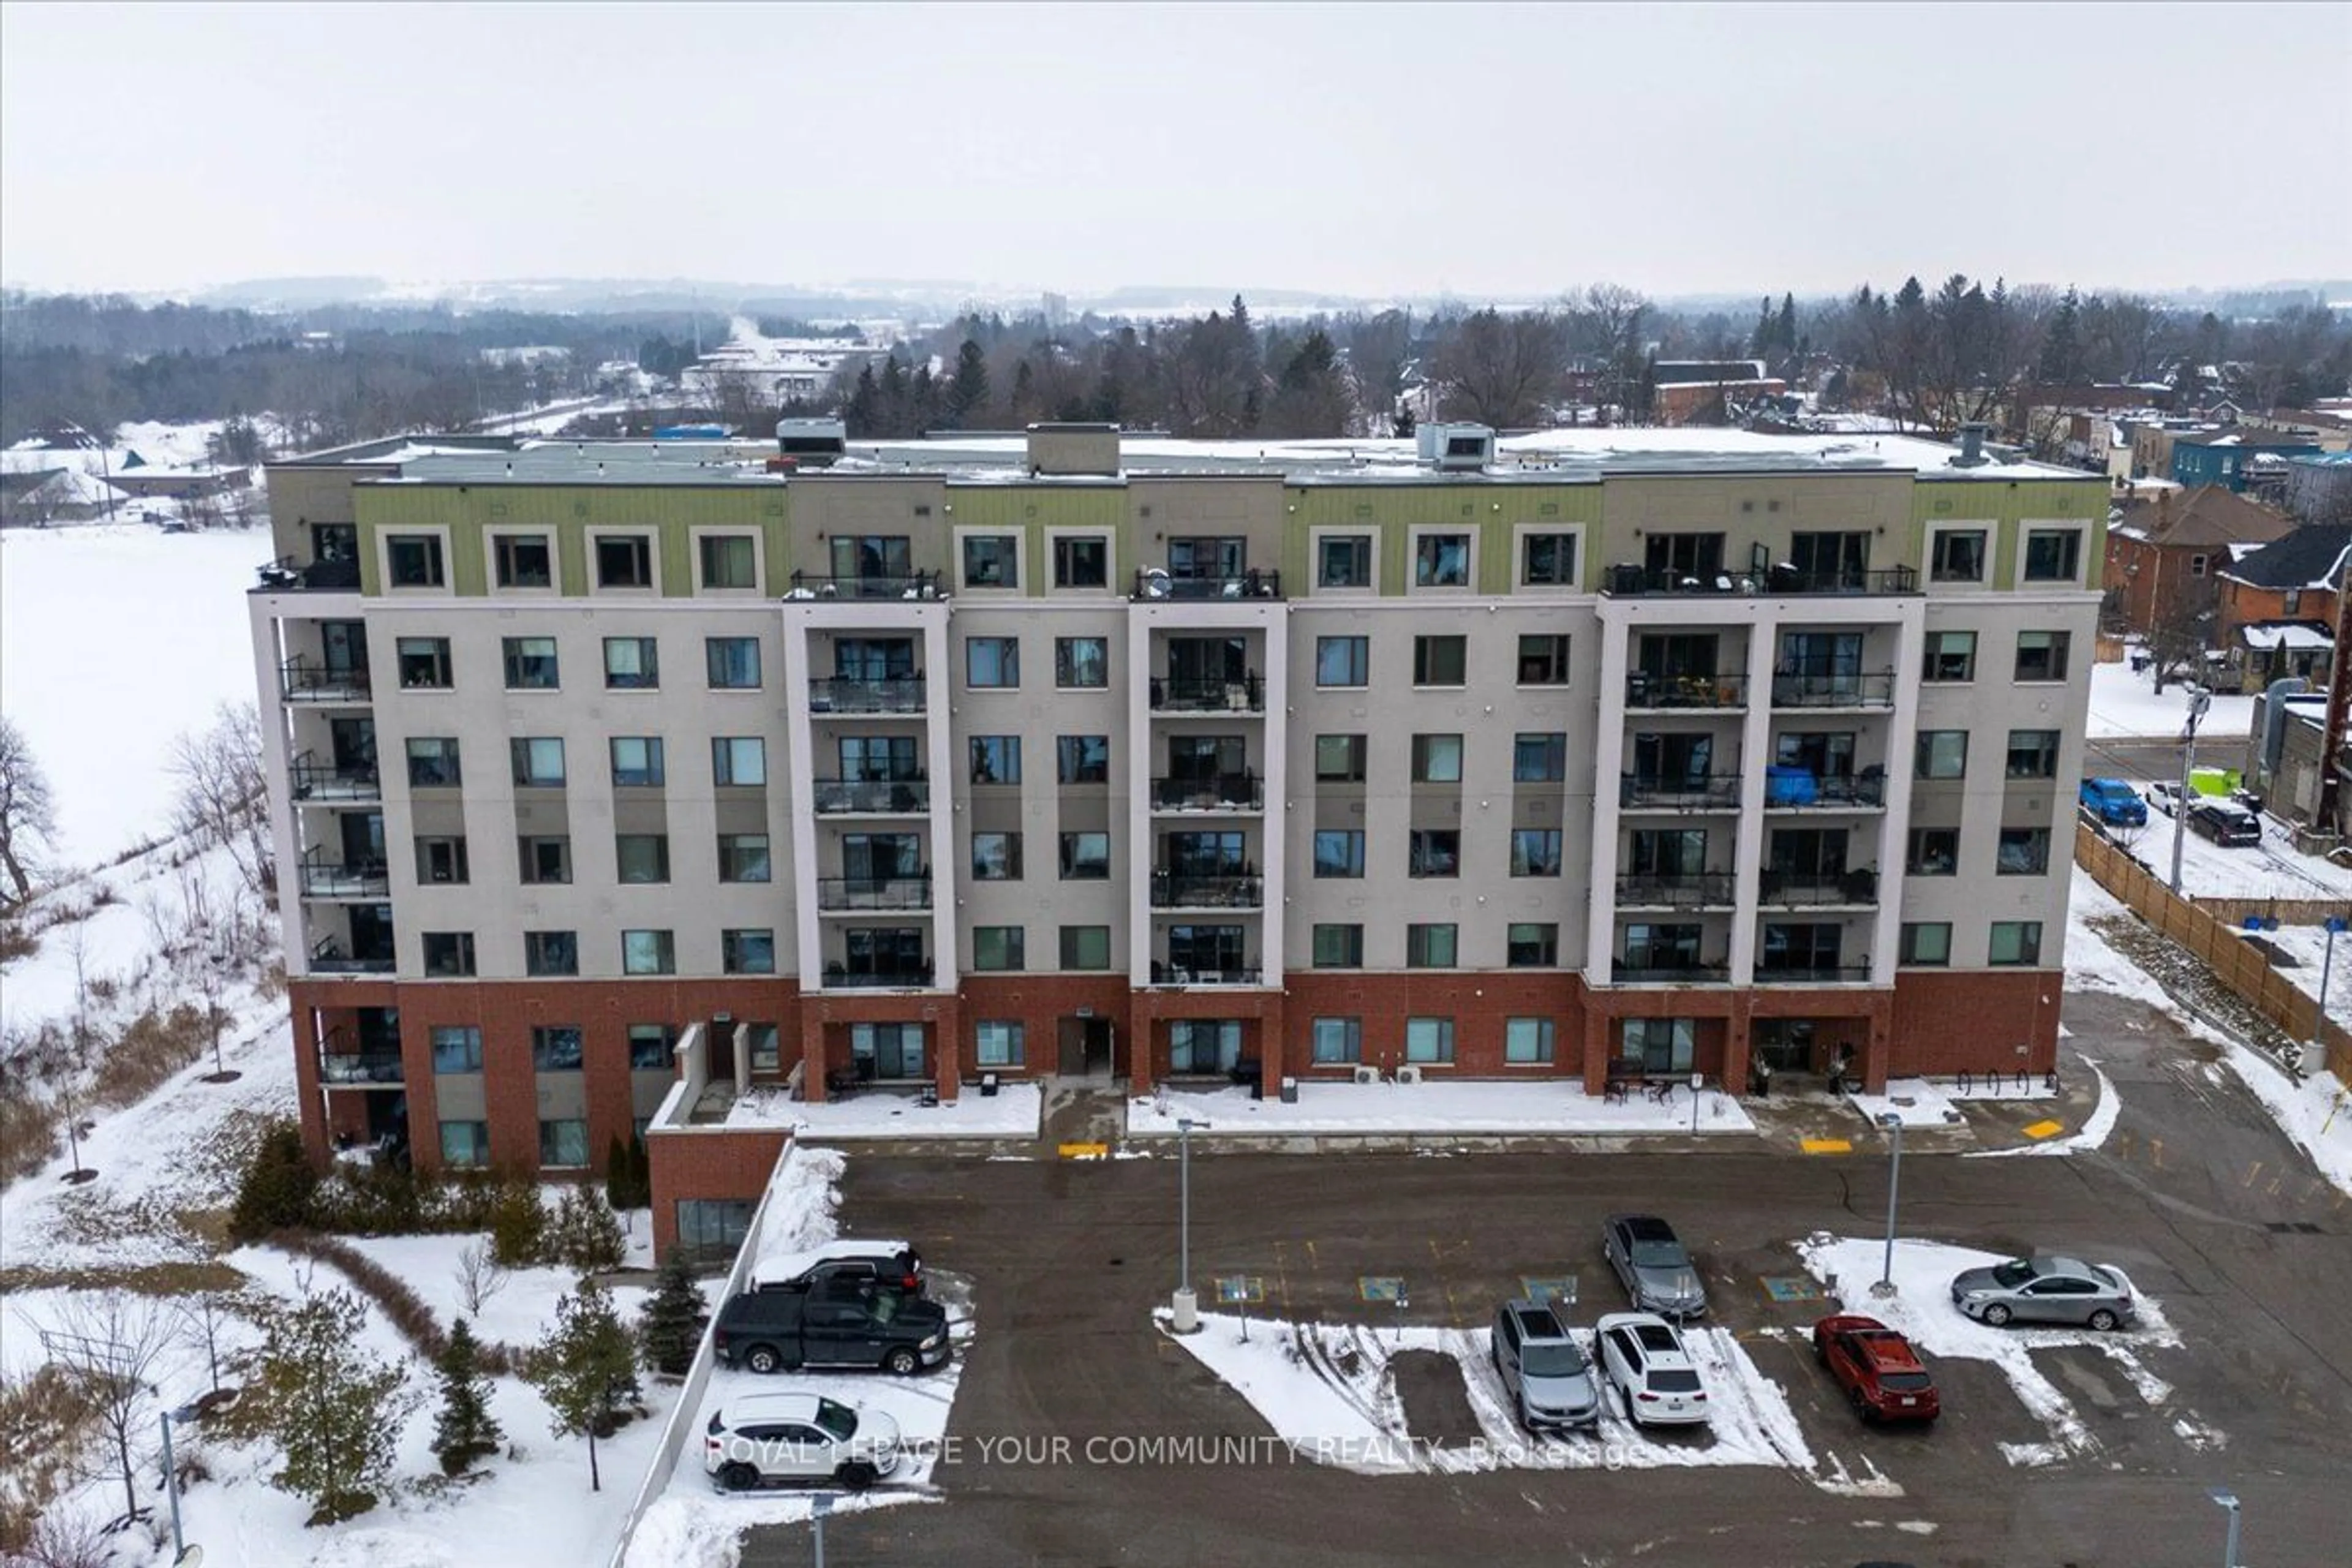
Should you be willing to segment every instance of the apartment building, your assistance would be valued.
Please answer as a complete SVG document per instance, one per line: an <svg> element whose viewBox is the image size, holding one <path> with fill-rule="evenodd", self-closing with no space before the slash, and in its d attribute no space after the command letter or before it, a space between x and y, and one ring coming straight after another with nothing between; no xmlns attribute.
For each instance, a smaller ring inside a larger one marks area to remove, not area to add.
<svg viewBox="0 0 2352 1568"><path fill-rule="evenodd" d="M1761 1073L2042 1071L2054 1063L2074 783L2079 772L2107 497L2104 478L1896 437L1776 437L1728 430L1424 431L1423 443L1178 443L1087 426L859 447L823 469L714 441L365 447L275 465L269 474L278 561L249 600L279 843L287 961L307 1136L321 1158L336 1142L404 1138L420 1163L588 1166L672 1101L790 1082L810 1100L847 1079L956 1095L982 1075L1093 1074L1129 1084L1349 1077L1357 1068L1606 1084L1613 1073L1700 1074L1743 1090Z"/></svg>

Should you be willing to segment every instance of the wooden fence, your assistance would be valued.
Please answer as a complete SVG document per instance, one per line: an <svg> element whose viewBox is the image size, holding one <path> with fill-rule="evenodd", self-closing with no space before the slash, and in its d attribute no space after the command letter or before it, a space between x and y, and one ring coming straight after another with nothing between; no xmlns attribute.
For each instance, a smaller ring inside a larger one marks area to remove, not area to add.
<svg viewBox="0 0 2352 1568"><path fill-rule="evenodd" d="M2246 914L2276 914L2283 923L2317 924L2329 914L2346 914L2347 904L2252 900L2197 900L2173 894L2168 886L2086 823L2077 823L2075 859L2106 889L2158 931L2202 962L2222 985L2296 1041L2324 1040L2326 1067L2340 1081L2352 1083L2352 1031L2320 1018L2318 1000L2297 988L2244 938L2242 923ZM2316 911L2296 921L2288 910ZM2347 942L2347 963L2352 965L2352 942Z"/></svg>

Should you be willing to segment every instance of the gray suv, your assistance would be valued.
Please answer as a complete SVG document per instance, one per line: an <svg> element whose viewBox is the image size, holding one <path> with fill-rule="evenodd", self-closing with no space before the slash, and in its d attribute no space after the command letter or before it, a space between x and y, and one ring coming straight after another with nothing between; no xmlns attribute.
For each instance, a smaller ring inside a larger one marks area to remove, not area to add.
<svg viewBox="0 0 2352 1568"><path fill-rule="evenodd" d="M1544 1428L1595 1428L1599 1423L1601 1404L1594 1369L1582 1348L1550 1306L1529 1300L1509 1300L1498 1309L1493 1329L1491 1352L1497 1373L1522 1425L1533 1433Z"/></svg>
<svg viewBox="0 0 2352 1568"><path fill-rule="evenodd" d="M1703 1285L1690 1254L1666 1222L1657 1216L1622 1214L1610 1216L1601 1226L1604 1254L1637 1309L1675 1320L1705 1315L1707 1306Z"/></svg>

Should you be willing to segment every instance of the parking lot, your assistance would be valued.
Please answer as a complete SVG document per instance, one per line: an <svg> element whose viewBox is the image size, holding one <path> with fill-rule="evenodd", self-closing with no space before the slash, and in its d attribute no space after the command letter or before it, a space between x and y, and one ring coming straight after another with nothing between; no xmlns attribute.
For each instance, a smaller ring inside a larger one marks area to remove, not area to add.
<svg viewBox="0 0 2352 1568"><path fill-rule="evenodd" d="M1336 1463L1270 1441L1282 1424L1151 1321L1176 1281L1177 1162L1170 1158L1066 1163L858 1155L850 1161L842 1215L855 1229L916 1236L934 1267L971 1277L976 1323L934 1481L941 1503L835 1519L827 1562L961 1564L1509 1563L1840 1564L1876 1558L1919 1563L2149 1568L2214 1561L2223 1522L2206 1489L2231 1485L2245 1502L2245 1559L2267 1568L2336 1563L2352 1531L2352 1358L2343 1332L2352 1295L2352 1202L2317 1180L2251 1099L2159 1013L2115 997L2069 997L2074 1047L2097 1058L2124 1097L2123 1117L2101 1152L2067 1159L1906 1159L1901 1232L2003 1254L2040 1247L2120 1265L2159 1307L2169 1332L2017 1348L2023 1367L1930 1353L1946 1414L1931 1432L1864 1428L1814 1363L1802 1331L1826 1310L1793 1244L1816 1232L1868 1238L1883 1226L1886 1164L1874 1151L1817 1158L1747 1151L1687 1154L1201 1156L1192 1161L1192 1268L1209 1310L1220 1279L1243 1284L1267 1375L1299 1376L1278 1338L1333 1366L1358 1346L1350 1378L1389 1390L1409 1447L1401 1467ZM1728 1437L1658 1432L1642 1439L1669 1455L1631 1458L1606 1425L1588 1462L1453 1461L1498 1427L1483 1358L1485 1323L1497 1300L1572 1279L1580 1324L1624 1305L1596 1244L1601 1217L1623 1207L1666 1215L1696 1250L1746 1394L1784 1402L1804 1463L1775 1453L1704 1456ZM745 1563L806 1563L805 1529L755 1531ZM1362 1356L1384 1344L1398 1358L1385 1380Z"/></svg>

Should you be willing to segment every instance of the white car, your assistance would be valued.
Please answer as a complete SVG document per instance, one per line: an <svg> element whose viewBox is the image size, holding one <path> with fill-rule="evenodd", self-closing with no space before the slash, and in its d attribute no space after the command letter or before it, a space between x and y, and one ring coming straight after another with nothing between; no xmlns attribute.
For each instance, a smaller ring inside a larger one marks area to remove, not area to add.
<svg viewBox="0 0 2352 1568"><path fill-rule="evenodd" d="M2146 785L2143 793L2147 804L2166 816L2177 817L2179 814L2180 790L2177 783L2159 781Z"/></svg>
<svg viewBox="0 0 2352 1568"><path fill-rule="evenodd" d="M1622 1394L1627 1416L1634 1426L1706 1424L1710 1418L1705 1385L1678 1331L1664 1318L1643 1311L1603 1315L1596 1324L1596 1342L1604 1378Z"/></svg>
<svg viewBox="0 0 2352 1568"><path fill-rule="evenodd" d="M747 1491L772 1481L804 1483L832 1481L851 1491L862 1491L898 1469L901 1458L899 1428L891 1417L807 1392L744 1394L725 1402L707 1424L704 1468L720 1491Z"/></svg>

